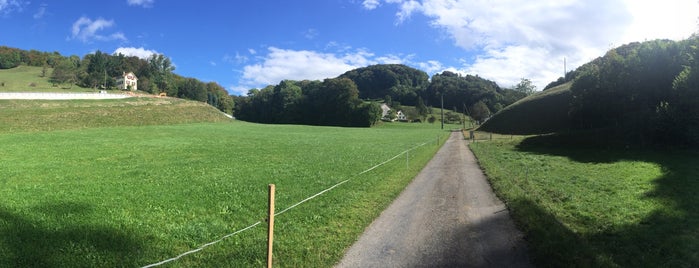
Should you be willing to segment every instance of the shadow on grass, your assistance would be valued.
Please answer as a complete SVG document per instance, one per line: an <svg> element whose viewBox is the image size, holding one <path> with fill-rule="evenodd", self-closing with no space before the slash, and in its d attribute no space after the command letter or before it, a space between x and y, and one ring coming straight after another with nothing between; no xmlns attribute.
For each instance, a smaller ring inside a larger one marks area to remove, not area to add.
<svg viewBox="0 0 699 268"><path fill-rule="evenodd" d="M582 267L599 266L646 267L699 267L699 193L699 154L685 150L651 150L629 149L625 146L615 146L611 143L601 145L593 140L567 137L563 135L549 135L528 138L522 141L516 149L523 152L546 155L562 156L581 163L613 163L619 161L639 161L656 163L662 167L663 175L653 181L655 187L642 198L653 198L665 205L663 209L656 210L637 224L620 226L594 233L580 236L565 227L552 215L530 200L516 200L510 204L514 211L521 210L528 211L517 215L535 215L536 219L519 219L520 222L540 222L540 225L526 227L531 239L543 239L538 244L543 246L532 249L537 257L550 256L548 260L538 260L538 263L548 266L577 266ZM576 254L561 253L559 251L570 251Z"/></svg>
<svg viewBox="0 0 699 268"><path fill-rule="evenodd" d="M0 266L5 267L110 267L137 266L136 262L142 247L134 236L125 231L81 222L87 222L92 209L88 205L76 203L59 203L42 205L29 209L31 215L14 211L0 206Z"/></svg>

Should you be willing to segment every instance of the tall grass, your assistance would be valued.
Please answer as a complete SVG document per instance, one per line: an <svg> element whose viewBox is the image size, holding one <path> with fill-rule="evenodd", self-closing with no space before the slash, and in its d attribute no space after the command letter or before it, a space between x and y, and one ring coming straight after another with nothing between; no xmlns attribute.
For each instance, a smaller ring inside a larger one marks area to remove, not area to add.
<svg viewBox="0 0 699 268"><path fill-rule="evenodd" d="M163 126L133 126L0 134L0 267L84 267L142 266L172 257L264 219L266 204L266 185L272 183L277 184L277 209L283 209L346 178L351 181L276 218L275 262L281 267L315 266L326 267L335 263L363 230L402 189L439 148L435 145L437 136L444 138L449 134L429 124L390 124L370 129L262 125L238 122L234 123L205 123ZM169 267L240 267L259 266L265 259L264 228L259 227L229 238L220 243L172 263ZM408 169L404 158L359 176L360 172L424 142L431 142L410 153L410 163Z"/></svg>
<svg viewBox="0 0 699 268"><path fill-rule="evenodd" d="M699 155L693 152L673 151L648 151L609 147L600 148L578 143L570 137L543 136L473 143L471 145L495 190L508 204L516 221L525 232L537 265L547 267L699 267L699 198L696 193L699 189L699 165Z"/></svg>

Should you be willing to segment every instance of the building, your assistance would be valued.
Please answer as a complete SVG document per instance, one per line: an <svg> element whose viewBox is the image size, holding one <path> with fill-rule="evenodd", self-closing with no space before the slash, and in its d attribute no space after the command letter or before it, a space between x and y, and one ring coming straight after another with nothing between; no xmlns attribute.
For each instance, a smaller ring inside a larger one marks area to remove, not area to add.
<svg viewBox="0 0 699 268"><path fill-rule="evenodd" d="M116 79L116 83L118 88L122 90L131 90L133 91L138 90L137 84L138 78L132 73L134 72L127 72L129 73L124 72L122 76Z"/></svg>

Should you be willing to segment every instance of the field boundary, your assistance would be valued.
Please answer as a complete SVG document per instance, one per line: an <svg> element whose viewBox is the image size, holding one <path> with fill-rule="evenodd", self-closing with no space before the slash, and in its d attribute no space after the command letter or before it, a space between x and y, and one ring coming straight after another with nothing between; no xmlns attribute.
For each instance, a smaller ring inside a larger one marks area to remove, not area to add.
<svg viewBox="0 0 699 268"><path fill-rule="evenodd" d="M63 100L86 99L120 99L133 97L134 96L125 94L103 93L49 93L27 92L0 92L0 99L9 100L13 99L30 100Z"/></svg>
<svg viewBox="0 0 699 268"><path fill-rule="evenodd" d="M289 207L274 214L275 217L284 213L325 193L360 176L392 161L404 155L407 157L409 152L433 142L432 141L428 141L401 152L387 160L361 172L348 179L339 182L334 185L304 199ZM141 268L147 268L154 267L177 260L183 257L200 251L208 247L218 243L229 237L242 233L255 227L261 224L263 221L258 221L248 226L223 236L219 239L214 241L203 244L197 248L183 253L178 256L144 266ZM437 140L437 145L439 145L439 140Z"/></svg>

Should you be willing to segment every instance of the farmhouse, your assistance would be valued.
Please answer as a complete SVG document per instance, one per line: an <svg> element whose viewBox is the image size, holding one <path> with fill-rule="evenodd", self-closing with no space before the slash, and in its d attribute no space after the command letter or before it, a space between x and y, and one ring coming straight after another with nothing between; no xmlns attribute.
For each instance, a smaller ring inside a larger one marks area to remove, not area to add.
<svg viewBox="0 0 699 268"><path fill-rule="evenodd" d="M118 88L122 90L130 90L134 91L138 89L137 86L137 82L138 78L132 73L134 72L127 72L129 73L124 72L122 76L116 79L116 83Z"/></svg>
<svg viewBox="0 0 699 268"><path fill-rule="evenodd" d="M396 113L396 117L398 121L407 121L407 118L405 114L400 110Z"/></svg>

